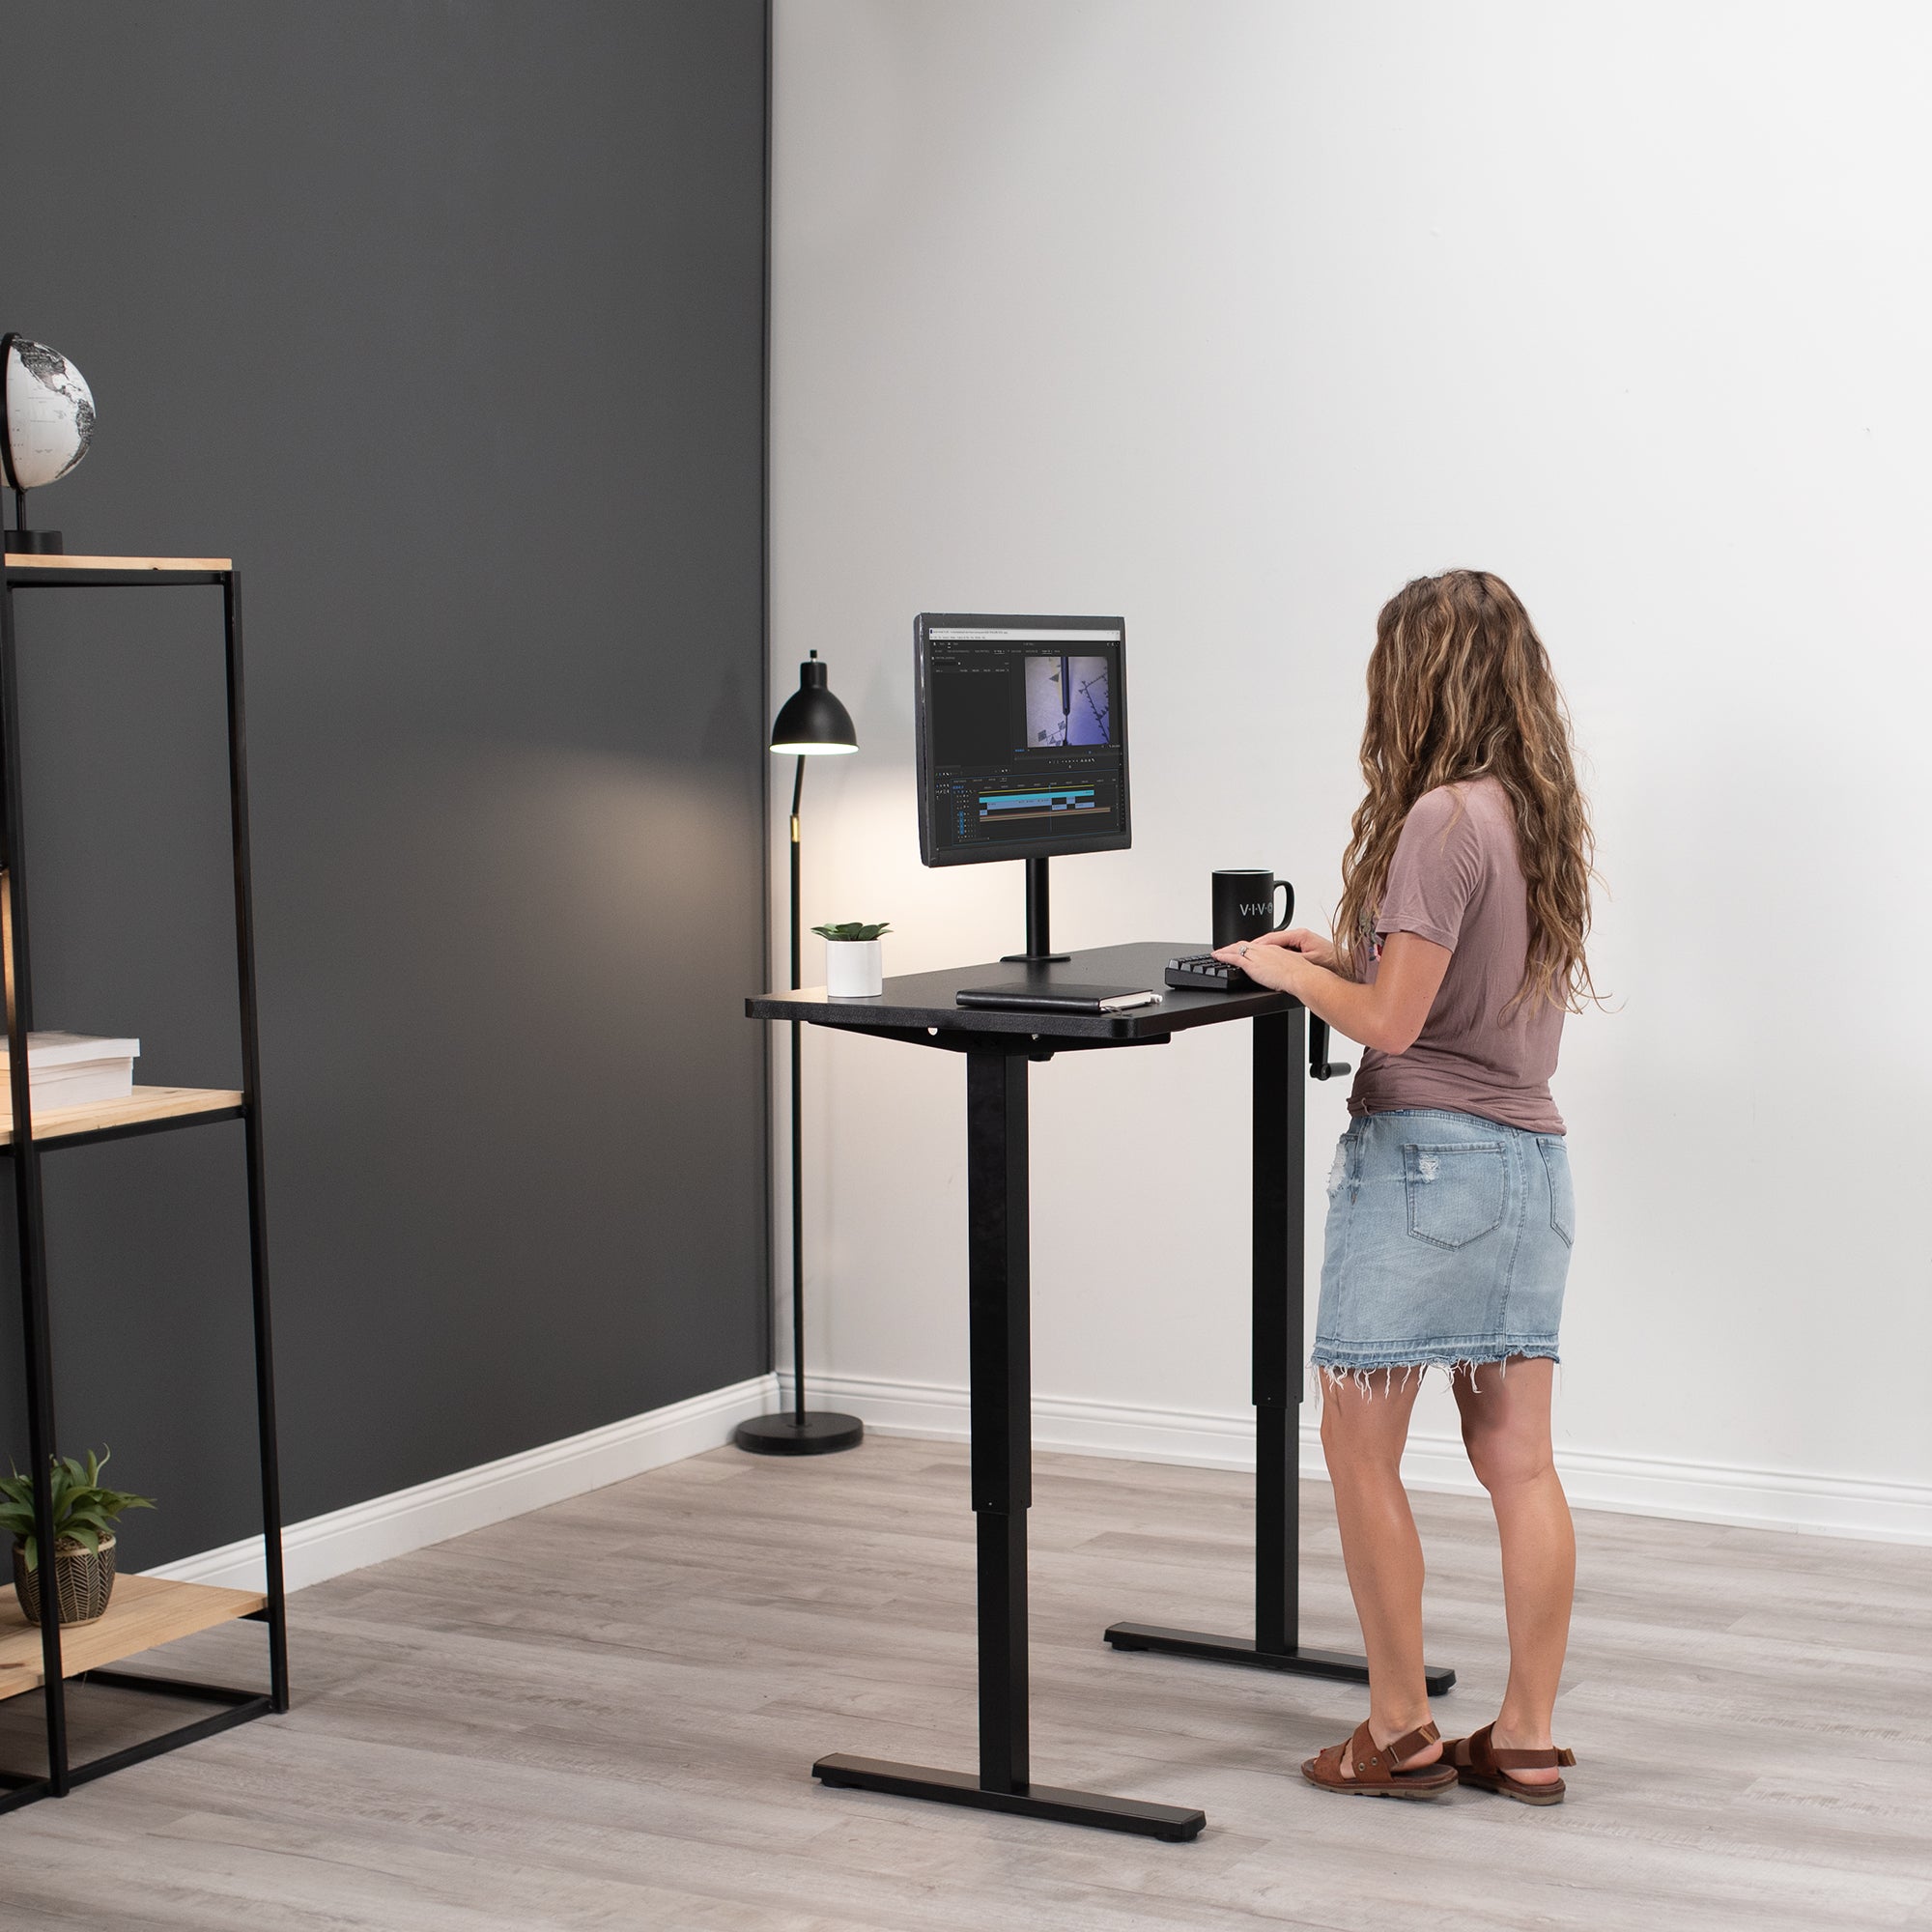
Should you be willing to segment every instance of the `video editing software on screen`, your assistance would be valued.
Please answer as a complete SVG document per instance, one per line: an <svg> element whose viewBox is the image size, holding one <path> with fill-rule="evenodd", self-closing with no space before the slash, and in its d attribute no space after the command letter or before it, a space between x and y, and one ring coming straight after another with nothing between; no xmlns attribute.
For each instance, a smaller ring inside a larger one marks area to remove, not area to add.
<svg viewBox="0 0 1932 1932"><path fill-rule="evenodd" d="M934 860L1001 857L1004 849L1048 839L1074 850L1086 841L1117 843L1124 833L1124 730L1114 699L1120 677L1121 633L1098 630L974 630L936 628L929 633L927 682L927 770Z"/></svg>

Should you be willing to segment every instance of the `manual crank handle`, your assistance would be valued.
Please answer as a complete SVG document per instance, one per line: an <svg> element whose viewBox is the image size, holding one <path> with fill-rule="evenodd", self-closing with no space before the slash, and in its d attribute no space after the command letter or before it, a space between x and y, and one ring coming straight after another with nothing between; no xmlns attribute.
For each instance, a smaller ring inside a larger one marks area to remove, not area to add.
<svg viewBox="0 0 1932 1932"><path fill-rule="evenodd" d="M1352 1072L1351 1063L1329 1060L1330 1031L1328 1023L1310 1012L1309 1018L1308 1044L1309 1062L1308 1070L1311 1079L1321 1081Z"/></svg>

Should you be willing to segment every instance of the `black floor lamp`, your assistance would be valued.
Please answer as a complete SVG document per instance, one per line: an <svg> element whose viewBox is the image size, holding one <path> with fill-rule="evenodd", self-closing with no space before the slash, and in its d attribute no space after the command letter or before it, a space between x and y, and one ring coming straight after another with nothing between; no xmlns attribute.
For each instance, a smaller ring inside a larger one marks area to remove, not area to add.
<svg viewBox="0 0 1932 1932"><path fill-rule="evenodd" d="M828 1411L810 1412L806 1407L804 1363L801 1022L790 1022L791 1260L794 1402L790 1411L754 1418L740 1425L733 1435L738 1446L753 1453L786 1455L824 1454L856 1446L863 1438L863 1422L855 1416ZM801 668L800 688L786 700L774 724L770 751L797 757L789 828L790 867L790 985L797 990L802 980L800 808L807 756L856 753L856 733L848 711L827 688L826 668L813 650Z"/></svg>

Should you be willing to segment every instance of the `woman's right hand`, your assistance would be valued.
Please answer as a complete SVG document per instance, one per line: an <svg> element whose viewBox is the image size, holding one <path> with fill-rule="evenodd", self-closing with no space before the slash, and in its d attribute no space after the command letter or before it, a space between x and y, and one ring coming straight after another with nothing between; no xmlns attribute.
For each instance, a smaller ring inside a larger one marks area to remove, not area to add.
<svg viewBox="0 0 1932 1932"><path fill-rule="evenodd" d="M1337 956L1333 942L1306 928L1292 928L1266 932L1250 943L1257 946L1264 945L1281 947L1297 952L1317 965L1330 971L1336 970Z"/></svg>

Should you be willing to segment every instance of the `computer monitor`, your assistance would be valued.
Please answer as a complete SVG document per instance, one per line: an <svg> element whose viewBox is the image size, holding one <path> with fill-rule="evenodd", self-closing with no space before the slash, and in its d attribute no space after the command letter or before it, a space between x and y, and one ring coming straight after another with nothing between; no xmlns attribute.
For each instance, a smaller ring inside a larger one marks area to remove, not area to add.
<svg viewBox="0 0 1932 1932"><path fill-rule="evenodd" d="M922 861L931 867L1123 849L1131 845L1123 618L924 613L915 620L916 760Z"/></svg>

